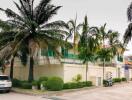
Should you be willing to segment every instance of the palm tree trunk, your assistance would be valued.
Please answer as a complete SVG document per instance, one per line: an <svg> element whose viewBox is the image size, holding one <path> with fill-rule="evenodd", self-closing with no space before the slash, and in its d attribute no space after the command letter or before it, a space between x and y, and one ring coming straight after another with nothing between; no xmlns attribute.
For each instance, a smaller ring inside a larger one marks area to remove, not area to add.
<svg viewBox="0 0 132 100"><path fill-rule="evenodd" d="M105 58L103 61L103 81L105 76L105 74L104 76L105 70Z"/></svg>
<svg viewBox="0 0 132 100"><path fill-rule="evenodd" d="M14 55L11 60L10 71L10 75L11 81L13 79L13 75L14 63L14 57L15 59Z"/></svg>
<svg viewBox="0 0 132 100"><path fill-rule="evenodd" d="M87 79L88 71L88 61L86 64L86 81L87 83Z"/></svg>
<svg viewBox="0 0 132 100"><path fill-rule="evenodd" d="M34 67L34 61L33 56L30 56L30 60L29 71L28 81L31 82L34 80L34 72L33 74L34 70L33 71Z"/></svg>

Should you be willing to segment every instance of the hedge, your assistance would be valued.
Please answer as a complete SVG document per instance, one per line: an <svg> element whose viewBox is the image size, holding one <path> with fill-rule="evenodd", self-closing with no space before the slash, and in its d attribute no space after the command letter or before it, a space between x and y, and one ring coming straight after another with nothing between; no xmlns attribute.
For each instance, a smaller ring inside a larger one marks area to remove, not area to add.
<svg viewBox="0 0 132 100"><path fill-rule="evenodd" d="M12 81L12 85L13 87L17 87L25 89L31 89L32 88L32 84L27 81L22 81L17 79L13 79Z"/></svg>
<svg viewBox="0 0 132 100"><path fill-rule="evenodd" d="M92 82L90 81L86 81L88 82L72 82L64 83L63 88L64 89L74 89L79 88L88 87L92 86Z"/></svg>
<svg viewBox="0 0 132 100"><path fill-rule="evenodd" d="M123 78L120 79L123 81L127 81L127 79L123 77Z"/></svg>
<svg viewBox="0 0 132 100"><path fill-rule="evenodd" d="M116 83L120 83L122 81L121 78L113 78L113 82Z"/></svg>

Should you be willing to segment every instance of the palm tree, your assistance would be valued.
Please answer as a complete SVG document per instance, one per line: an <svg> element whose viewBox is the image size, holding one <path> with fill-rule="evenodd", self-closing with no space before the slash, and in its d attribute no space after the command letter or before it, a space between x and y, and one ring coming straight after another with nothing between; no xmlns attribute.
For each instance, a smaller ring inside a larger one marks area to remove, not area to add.
<svg viewBox="0 0 132 100"><path fill-rule="evenodd" d="M12 42L15 36L16 33L17 35L17 32L15 28L13 27L8 23L0 20L0 26L1 30L0 35L1 36L0 39L0 50L2 51L4 49L4 51L8 51L4 53L2 52L1 53L6 56L1 57L0 62L1 62L1 66L3 66L4 67L7 62L8 61L10 60L10 78L13 79L13 72L14 66L13 68L14 64L14 60L17 55L18 58L18 52L14 52L12 51L13 43ZM24 62L24 58L23 60L22 57L23 55L20 56L19 54L20 58L20 60L23 62ZM22 53L23 53L23 49L21 49L22 47L22 44L20 49L19 52ZM11 51L5 50L8 49L9 45L11 47ZM25 55L28 53L24 52L24 56ZM26 63L22 63L24 66ZM26 44L23 45L24 47L25 45ZM4 69L6 68L2 68Z"/></svg>
<svg viewBox="0 0 132 100"><path fill-rule="evenodd" d="M68 23L69 32L70 30L69 34L70 33L68 37L68 38L73 37L73 46L74 54L75 56L75 52L77 48L79 39L80 37L79 31L82 26L82 24L77 24L77 14L75 20L72 20L68 21L67 25Z"/></svg>
<svg viewBox="0 0 132 100"><path fill-rule="evenodd" d="M0 39L0 44L1 42L0 48L4 48L3 47L5 44L6 46L6 47L3 49L8 48L9 45L10 45L13 43L8 43L9 42L13 40L13 38L8 36L10 35L10 36L16 33L12 31L14 30L11 28L14 28L5 22L1 20L0 21L0 26L1 30L0 35L1 36ZM13 54L12 58L11 59L10 72L10 76L12 80L13 77L13 68L15 55ZM3 67L5 63L5 59L6 60L10 58L9 56L11 56L11 53L6 53L6 57L5 55L4 58L1 58L0 61L3 62L3 66L2 64ZM8 46L6 45L6 44L8 44Z"/></svg>
<svg viewBox="0 0 132 100"><path fill-rule="evenodd" d="M86 64L86 83L87 81L88 67L88 63L91 62L93 62L95 57L95 53L99 45L98 42L96 35L97 36L95 29L96 30L94 27L89 27L88 24L87 17L86 15L84 20L83 27L83 31L81 37L80 35L80 40L78 45L79 49L78 48L79 54L79 58L84 61L82 62Z"/></svg>
<svg viewBox="0 0 132 100"><path fill-rule="evenodd" d="M104 25L97 29L98 31L98 38L101 40L99 40L102 45L102 48L105 48L105 42L108 38L108 34L109 34L113 31L110 30L106 31L106 22Z"/></svg>
<svg viewBox="0 0 132 100"><path fill-rule="evenodd" d="M128 27L125 32L124 37L124 44L126 47L126 43L127 45L130 40L131 40L132 34L131 30L132 32L132 2L127 9L127 15L129 23Z"/></svg>
<svg viewBox="0 0 132 100"><path fill-rule="evenodd" d="M102 65L103 69L103 81L104 79L105 74L104 76L105 70L105 65L106 61L110 61L110 60L113 56L111 54L111 49L109 48L104 48L100 49L97 53L96 59L100 59L103 63L102 62L103 67Z"/></svg>
<svg viewBox="0 0 132 100"><path fill-rule="evenodd" d="M19 11L20 12L19 14L8 8L6 9L2 9L1 7L1 10L5 12L5 13L9 19L10 20L7 20L8 23L17 28L18 32L14 37L13 35L13 45L14 43L13 51L17 51L23 43L23 42L27 44L28 46L29 55L30 63L29 70L29 74L28 79L30 83L34 78L33 72L34 68L34 53L36 52L36 48L40 48L42 45L45 49L46 48L49 46L51 46L53 50L56 54L57 55L59 56L59 52L57 50L58 45L62 45L66 42L63 41L64 36L68 34L66 31L62 30L63 27L67 27L67 23L66 25L63 21L57 21L49 23L48 22L57 12L61 7L62 6L56 6L52 4L51 5L51 0L41 0L39 4L35 7L34 4L34 0L19 0L20 4L20 6L18 3L14 2L14 3Z"/></svg>

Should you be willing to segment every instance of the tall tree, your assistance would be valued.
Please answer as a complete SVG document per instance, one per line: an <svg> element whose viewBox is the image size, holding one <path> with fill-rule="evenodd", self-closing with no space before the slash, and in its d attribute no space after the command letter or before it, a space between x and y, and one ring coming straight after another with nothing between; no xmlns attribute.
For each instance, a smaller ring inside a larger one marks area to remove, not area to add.
<svg viewBox="0 0 132 100"><path fill-rule="evenodd" d="M105 48L106 43L104 42L106 42L108 38L108 34L109 34L113 31L109 30L107 32L106 27L106 22L104 25L99 28L98 29L98 36L100 44L103 44L101 45L103 49L104 48Z"/></svg>
<svg viewBox="0 0 132 100"><path fill-rule="evenodd" d="M69 32L70 30L69 34L70 33L68 37L68 38L72 37L73 41L73 45L74 55L75 55L76 50L77 52L77 48L80 36L79 31L82 26L82 24L77 24L77 14L75 20L72 20L68 21L67 25L68 23Z"/></svg>
<svg viewBox="0 0 132 100"><path fill-rule="evenodd" d="M102 60L103 73L103 81L105 78L105 65L106 61L110 61L110 60L113 56L111 54L111 49L109 48L104 48L100 49L97 53L96 59L100 59L101 62Z"/></svg>
<svg viewBox="0 0 132 100"><path fill-rule="evenodd" d="M67 27L67 23L66 25L63 21L57 21L48 23L48 22L53 16L57 14L57 11L62 7L60 6L56 6L52 4L51 5L51 0L41 0L39 4L35 7L34 4L34 0L19 0L20 4L20 6L18 3L14 2L14 3L19 11L20 12L19 14L8 8L6 9L2 9L1 7L1 11L4 11L7 16L10 19L6 21L8 22L8 23L17 28L18 32L14 37L13 35L13 43L14 45L13 50L15 51L19 50L19 49L23 42L27 44L28 46L29 56L30 60L29 73L28 79L30 83L34 78L34 59L34 55L38 47L39 49L43 44L43 47L47 48L48 46L52 46L53 51L55 51L56 55L60 55L59 54L57 50L58 45L63 45L64 43L63 38L68 34L66 31L62 30L63 27Z"/></svg>
<svg viewBox="0 0 132 100"><path fill-rule="evenodd" d="M93 27L89 27L88 24L87 17L86 15L84 21L83 25L83 29L82 33L80 37L79 46L78 44L79 49L78 47L79 54L79 58L84 61L82 62L86 64L86 80L87 82L87 78L88 74L87 76L88 72L88 64L89 62L93 62L95 57L95 53L97 50L99 46L97 36L96 29Z"/></svg>

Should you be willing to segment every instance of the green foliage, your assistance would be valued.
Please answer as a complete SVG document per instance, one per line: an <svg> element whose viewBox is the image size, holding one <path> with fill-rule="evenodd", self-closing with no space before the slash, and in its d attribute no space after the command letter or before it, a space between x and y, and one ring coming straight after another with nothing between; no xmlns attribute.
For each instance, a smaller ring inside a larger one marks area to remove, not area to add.
<svg viewBox="0 0 132 100"><path fill-rule="evenodd" d="M113 82L116 83L120 83L122 81L121 78L113 78Z"/></svg>
<svg viewBox="0 0 132 100"><path fill-rule="evenodd" d="M99 60L104 61L105 60L106 61L110 61L110 60L113 56L111 54L111 49L107 48L103 48L101 49L97 52L97 56L96 59L101 59Z"/></svg>
<svg viewBox="0 0 132 100"><path fill-rule="evenodd" d="M90 81L86 81L88 82L85 81L83 82L72 82L64 83L63 88L64 89L74 89L79 88L88 87L92 86L92 82Z"/></svg>
<svg viewBox="0 0 132 100"><path fill-rule="evenodd" d="M87 87L89 87L93 85L91 81L87 81L86 84Z"/></svg>
<svg viewBox="0 0 132 100"><path fill-rule="evenodd" d="M21 87L21 81L17 79L13 79L12 82L12 86L15 87Z"/></svg>
<svg viewBox="0 0 132 100"><path fill-rule="evenodd" d="M42 87L47 87L47 81L43 81L40 83L44 86Z"/></svg>
<svg viewBox="0 0 132 100"><path fill-rule="evenodd" d="M38 81L33 81L32 84L32 86L38 86Z"/></svg>
<svg viewBox="0 0 132 100"><path fill-rule="evenodd" d="M26 89L31 89L32 88L32 84L28 82L22 82L21 84L21 88Z"/></svg>
<svg viewBox="0 0 132 100"><path fill-rule="evenodd" d="M2 38L0 38L1 44L0 42L0 47L13 47L13 51L11 52L7 52L11 54L8 54L9 57L15 53L20 52L21 45L22 46L26 46L22 43L28 44L28 47L24 48L25 51L21 52L20 57L22 61L22 65L23 63L25 66L28 61L27 57L30 56L30 63L28 81L32 82L34 78L33 68L34 66L34 59L32 56L34 52L28 54L26 49L28 49L28 51L34 51L37 47L38 49L38 45L42 47L43 49L43 45L48 46L46 47L51 46L52 52L53 50L56 56L60 56L59 53L56 49L59 46L64 46L65 42L64 39L69 33L66 31L62 29L64 28L68 28L67 24L63 21L56 21L48 23L51 18L52 17L57 14L58 10L62 7L60 6L56 6L50 2L52 0L41 0L39 4L35 6L34 4L34 0L25 0L17 0L20 2L18 3L14 1L14 6L15 4L16 8L18 11L17 13L11 9L9 8L5 8L7 9L0 8L0 10L4 12L7 15L8 19L9 20L3 21L0 20L0 25L2 29L0 37ZM8 33L7 31L8 29L9 31ZM4 57L5 59L8 57ZM6 31L2 31L5 30L7 30ZM38 28L39 26L39 30ZM26 54L25 52L26 50Z"/></svg>
<svg viewBox="0 0 132 100"><path fill-rule="evenodd" d="M127 81L128 80L124 77L120 79L123 81Z"/></svg>
<svg viewBox="0 0 132 100"><path fill-rule="evenodd" d="M58 77L52 77L48 79L47 84L47 89L54 91L62 90L63 88L63 84L64 84L62 79Z"/></svg>
<svg viewBox="0 0 132 100"><path fill-rule="evenodd" d="M41 82L46 81L48 81L48 77L44 76L42 77L40 77L38 81L40 86Z"/></svg>
<svg viewBox="0 0 132 100"><path fill-rule="evenodd" d="M77 74L75 77L74 76L72 80L75 82L79 82L83 79L82 78L81 74Z"/></svg>
<svg viewBox="0 0 132 100"><path fill-rule="evenodd" d="M26 89L31 89L32 88L32 84L27 81L22 81L17 79L13 79L12 82L13 87L16 87Z"/></svg>

